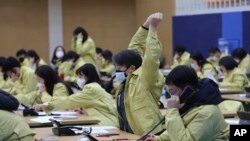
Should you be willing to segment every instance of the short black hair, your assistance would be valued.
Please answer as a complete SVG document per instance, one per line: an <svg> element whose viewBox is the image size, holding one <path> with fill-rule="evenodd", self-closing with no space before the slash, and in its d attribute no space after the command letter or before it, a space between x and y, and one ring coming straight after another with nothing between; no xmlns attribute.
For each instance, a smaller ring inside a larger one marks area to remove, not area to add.
<svg viewBox="0 0 250 141"><path fill-rule="evenodd" d="M113 55L111 51L109 50L104 50L101 54L104 59L110 61L108 62L112 62L112 57Z"/></svg>
<svg viewBox="0 0 250 141"><path fill-rule="evenodd" d="M214 46L209 49L209 53L212 53L221 52L219 48L216 46Z"/></svg>
<svg viewBox="0 0 250 141"><path fill-rule="evenodd" d="M69 51L65 54L64 59L66 61L70 59L74 59L74 62L79 59L77 58L81 58L79 57L81 56L74 51L71 50Z"/></svg>
<svg viewBox="0 0 250 141"><path fill-rule="evenodd" d="M125 50L121 51L115 55L114 54L113 60L115 64L122 66L131 67L129 66L133 65L137 68L136 69L140 67L142 63L142 59L140 55L136 52L132 50Z"/></svg>
<svg viewBox="0 0 250 141"><path fill-rule="evenodd" d="M3 65L3 72L12 71L14 71L12 70L16 67L20 68L21 66L19 61L14 57L11 56L9 57L8 58L4 60Z"/></svg>
<svg viewBox="0 0 250 141"><path fill-rule="evenodd" d="M174 51L181 54L185 52L186 51L186 47L183 45L176 45L174 49Z"/></svg>
<svg viewBox="0 0 250 141"><path fill-rule="evenodd" d="M103 52L103 49L99 47L96 47L96 53L98 54Z"/></svg>
<svg viewBox="0 0 250 141"><path fill-rule="evenodd" d="M246 55L247 57L247 53L246 50L245 50L242 48L238 48L234 49L232 53L232 57L235 58L242 60Z"/></svg>
<svg viewBox="0 0 250 141"><path fill-rule="evenodd" d="M198 77L195 70L191 67L183 65L182 65L175 67L166 77L166 83L167 85L172 84L182 89L183 89L188 85L190 85L194 87L192 88L197 88L198 86Z"/></svg>
<svg viewBox="0 0 250 141"><path fill-rule="evenodd" d="M4 62L6 58L2 56L0 56L0 67L2 67Z"/></svg>
<svg viewBox="0 0 250 141"><path fill-rule="evenodd" d="M88 33L87 32L83 27L79 26L75 28L73 32L73 36L75 36L79 34L80 33L82 33L83 37L82 43L83 43L87 40L88 36Z"/></svg>
<svg viewBox="0 0 250 141"><path fill-rule="evenodd" d="M102 86L103 88L103 86L97 71L94 65L92 64L87 63L87 64L84 65L77 69L76 74L79 75L85 74L83 75L87 77L87 79L86 84L93 83L91 82L96 82Z"/></svg>
<svg viewBox="0 0 250 141"><path fill-rule="evenodd" d="M232 70L238 66L238 64L234 59L234 58L230 56L226 56L222 58L221 58L219 62L219 63L220 66L224 66L226 70Z"/></svg>
<svg viewBox="0 0 250 141"><path fill-rule="evenodd" d="M26 50L24 49L19 49L16 53L16 57L18 57L22 55L26 56L27 54Z"/></svg>
<svg viewBox="0 0 250 141"><path fill-rule="evenodd" d="M196 61L197 61L198 65L202 67L206 62L207 64L207 61L200 52L196 51L198 52L191 53L190 59L191 58Z"/></svg>

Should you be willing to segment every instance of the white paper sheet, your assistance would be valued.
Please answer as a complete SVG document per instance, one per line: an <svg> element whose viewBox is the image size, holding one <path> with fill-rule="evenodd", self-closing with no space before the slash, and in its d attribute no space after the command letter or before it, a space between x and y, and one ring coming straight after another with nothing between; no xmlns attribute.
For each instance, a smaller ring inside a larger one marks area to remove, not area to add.
<svg viewBox="0 0 250 141"><path fill-rule="evenodd" d="M238 125L239 123L239 119L225 119L226 123L228 123L230 125Z"/></svg>
<svg viewBox="0 0 250 141"><path fill-rule="evenodd" d="M52 122L48 119L53 119L58 121L62 121L64 119L74 119L78 117L76 116L68 116L62 115L64 116L41 116L31 119L31 121L34 121L40 123L49 123Z"/></svg>
<svg viewBox="0 0 250 141"><path fill-rule="evenodd" d="M62 115L62 116L66 115L69 116L67 115L74 116L80 115L76 112L72 111L54 111L50 113L53 115ZM39 116L44 116L47 114L44 112L38 112Z"/></svg>

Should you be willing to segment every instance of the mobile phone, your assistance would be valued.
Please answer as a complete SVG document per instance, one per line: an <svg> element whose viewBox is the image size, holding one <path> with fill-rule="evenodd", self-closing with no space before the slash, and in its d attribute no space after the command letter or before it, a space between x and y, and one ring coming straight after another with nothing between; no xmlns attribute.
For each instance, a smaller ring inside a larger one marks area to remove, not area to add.
<svg viewBox="0 0 250 141"><path fill-rule="evenodd" d="M186 86L183 91L181 95L180 96L180 102L181 104L185 102L194 91L191 87L187 86Z"/></svg>

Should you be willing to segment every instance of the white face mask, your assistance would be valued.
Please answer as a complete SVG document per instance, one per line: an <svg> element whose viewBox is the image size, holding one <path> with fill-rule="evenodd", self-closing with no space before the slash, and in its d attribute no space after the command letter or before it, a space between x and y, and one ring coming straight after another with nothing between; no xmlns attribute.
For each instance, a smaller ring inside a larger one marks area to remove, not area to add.
<svg viewBox="0 0 250 141"><path fill-rule="evenodd" d="M64 52L62 51L57 51L56 53L56 57L60 59L64 56Z"/></svg>
<svg viewBox="0 0 250 141"><path fill-rule="evenodd" d="M196 66L197 68L196 64L192 63L191 66L191 67L196 70Z"/></svg>
<svg viewBox="0 0 250 141"><path fill-rule="evenodd" d="M120 84L126 79L125 72L117 72L115 73L116 77L115 78Z"/></svg>
<svg viewBox="0 0 250 141"><path fill-rule="evenodd" d="M83 88L84 84L85 86L86 80L83 78L78 78L77 81L78 86L81 88Z"/></svg>
<svg viewBox="0 0 250 141"><path fill-rule="evenodd" d="M217 59L217 57L216 56L212 56L211 60L212 59L214 61L218 60Z"/></svg>
<svg viewBox="0 0 250 141"><path fill-rule="evenodd" d="M40 88L44 87L44 84L40 82L38 82L37 85L38 89L42 89Z"/></svg>
<svg viewBox="0 0 250 141"><path fill-rule="evenodd" d="M67 62L69 63L68 64L71 66L73 66L74 62L71 60Z"/></svg>
<svg viewBox="0 0 250 141"><path fill-rule="evenodd" d="M238 63L241 61L238 59L233 59Z"/></svg>

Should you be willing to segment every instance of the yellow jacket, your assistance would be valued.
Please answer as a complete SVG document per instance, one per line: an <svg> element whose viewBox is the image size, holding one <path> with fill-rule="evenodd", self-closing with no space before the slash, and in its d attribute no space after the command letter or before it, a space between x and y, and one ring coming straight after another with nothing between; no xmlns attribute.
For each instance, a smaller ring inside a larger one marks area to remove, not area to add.
<svg viewBox="0 0 250 141"><path fill-rule="evenodd" d="M25 95L21 94L17 95L16 97L20 103L21 103L28 106L31 105L31 106L37 104L47 103L51 101L52 100L62 97L67 96L69 96L69 92L65 85L62 83L56 83L53 90L53 96L49 95L49 93L45 91L41 93L40 94L38 90Z"/></svg>
<svg viewBox="0 0 250 141"><path fill-rule="evenodd" d="M21 94L27 94L37 89L37 82L36 77L34 71L30 68L23 66L25 67L21 67L20 71L20 75L18 80L14 82L13 81L9 79L7 80L5 85L3 89L4 90L14 95Z"/></svg>
<svg viewBox="0 0 250 141"><path fill-rule="evenodd" d="M109 75L111 76L113 71L115 68L115 66L111 63L113 62L109 62L105 61L104 62L100 62L99 70L100 72L104 72Z"/></svg>
<svg viewBox="0 0 250 141"><path fill-rule="evenodd" d="M243 58L241 62L239 63L238 68L242 69L244 73L247 73L245 74L250 73L250 57L247 53L247 56Z"/></svg>
<svg viewBox="0 0 250 141"><path fill-rule="evenodd" d="M93 40L91 39L93 38L88 37L88 38L82 45L82 42L78 40L76 40L73 38L71 42L71 49L80 55L83 60L87 63L92 63L90 64L96 65L96 55L95 44Z"/></svg>
<svg viewBox="0 0 250 141"><path fill-rule="evenodd" d="M63 110L73 108L83 107L86 111L88 115L92 116L102 121L98 124L103 125L109 125L118 127L118 116L116 110L114 101L111 95L104 90L98 83L89 83L84 86L82 91L67 97L61 97L56 99L52 99L48 104L56 109Z"/></svg>
<svg viewBox="0 0 250 141"><path fill-rule="evenodd" d="M26 58L24 58L24 60L21 64L22 68L24 65L25 67L29 67L29 60Z"/></svg>
<svg viewBox="0 0 250 141"><path fill-rule="evenodd" d="M171 67L172 69L176 67L177 66L182 65L186 65L190 66L191 64L190 57L190 53L189 53L185 51L180 57L177 61L177 59L174 59L173 65Z"/></svg>
<svg viewBox="0 0 250 141"><path fill-rule="evenodd" d="M227 141L229 136L229 127L225 121L223 116L221 112L217 106L213 105L205 105L198 107L194 108L187 113L182 117L179 113L178 109L174 108L170 109L167 110L165 118L166 118L166 131L162 133L158 138L157 136L157 141L205 141L209 140L214 141Z"/></svg>
<svg viewBox="0 0 250 141"><path fill-rule="evenodd" d="M2 110L0 110L0 132L0 140L3 141L11 141L15 140L22 141L35 141L34 135L35 135L29 127L27 123L19 116L11 112L6 111Z"/></svg>
<svg viewBox="0 0 250 141"><path fill-rule="evenodd" d="M215 69L212 64L208 63L207 63L205 64L204 64L201 70L203 70L198 72L197 73L198 77L203 78L208 77L209 73L210 74L215 78L217 79L217 73Z"/></svg>
<svg viewBox="0 0 250 141"><path fill-rule="evenodd" d="M141 135L150 130L161 120L162 116L159 110L159 106L158 104L160 96L165 80L164 76L159 70L159 66L160 62L159 59L161 54L162 48L160 41L159 41L155 32L149 32L140 27L133 37L129 45L128 49L133 50L139 53L143 57L143 61L142 66L132 73L127 76L126 84L125 85L124 100L126 116L129 124L134 134ZM163 130L163 126L160 126L152 132L156 133Z"/></svg>
<svg viewBox="0 0 250 141"><path fill-rule="evenodd" d="M219 83L219 86L223 88L236 88L243 89L244 91L244 87L249 86L249 81L247 77L244 72L240 69L239 68L235 68L235 69L228 73L225 77L221 83Z"/></svg>

